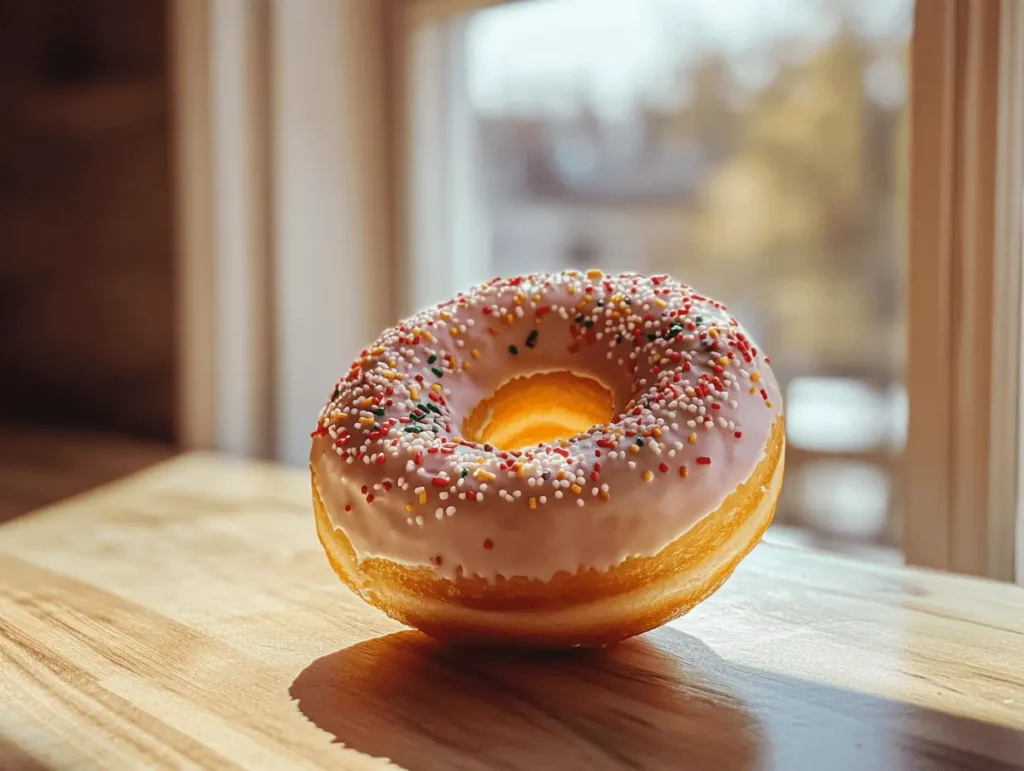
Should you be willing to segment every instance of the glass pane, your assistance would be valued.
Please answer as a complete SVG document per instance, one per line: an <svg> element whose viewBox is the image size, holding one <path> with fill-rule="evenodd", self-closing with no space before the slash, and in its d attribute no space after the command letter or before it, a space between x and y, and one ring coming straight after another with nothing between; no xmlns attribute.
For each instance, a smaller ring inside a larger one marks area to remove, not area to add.
<svg viewBox="0 0 1024 771"><path fill-rule="evenodd" d="M768 351L789 401L790 479L776 521L805 528L811 539L838 548L898 542L897 463L905 432L904 353L904 226L906 189L907 57L912 18L912 0L630 0L534 0L479 11L455 23L458 68L454 90L469 104L451 112L472 123L473 143L454 146L474 167L476 219L485 223L490 273L505 274L573 267L670 273L727 304Z"/></svg>

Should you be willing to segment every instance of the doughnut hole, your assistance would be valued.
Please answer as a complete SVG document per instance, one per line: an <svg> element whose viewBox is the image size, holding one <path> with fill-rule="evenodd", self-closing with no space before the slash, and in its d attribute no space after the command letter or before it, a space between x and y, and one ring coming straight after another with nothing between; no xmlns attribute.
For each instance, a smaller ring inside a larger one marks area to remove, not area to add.
<svg viewBox="0 0 1024 771"><path fill-rule="evenodd" d="M507 381L475 406L463 424L463 435L475 442L489 444L503 450L516 450L571 437L611 421L614 416L614 396L611 390L595 379L568 371L555 371L515 377Z"/></svg>

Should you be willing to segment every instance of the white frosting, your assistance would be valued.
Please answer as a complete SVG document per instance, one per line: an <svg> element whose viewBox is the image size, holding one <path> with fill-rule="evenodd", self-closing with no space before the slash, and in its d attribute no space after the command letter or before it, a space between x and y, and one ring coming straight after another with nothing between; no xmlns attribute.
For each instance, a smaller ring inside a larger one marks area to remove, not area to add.
<svg viewBox="0 0 1024 771"><path fill-rule="evenodd" d="M439 575L522 576L547 580L559 571L604 570L631 556L651 556L682 535L750 477L761 460L782 404L777 384L762 353L724 309L668 277L595 276L570 272L491 283L418 315L386 333L358 361L321 414L311 454L321 494L334 527L344 531L359 558L381 557L407 565L432 567ZM621 420L553 446L543 445L516 456L494 449L453 443L472 408L510 377L562 368L604 381L615 396ZM692 390L703 384L711 388L705 396ZM430 403L436 412L414 406Z"/></svg>

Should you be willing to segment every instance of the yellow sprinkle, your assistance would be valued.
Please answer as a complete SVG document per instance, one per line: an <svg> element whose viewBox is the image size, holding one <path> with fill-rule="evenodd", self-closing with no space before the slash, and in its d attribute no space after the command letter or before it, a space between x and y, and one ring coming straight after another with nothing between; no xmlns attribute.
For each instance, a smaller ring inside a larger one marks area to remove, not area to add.
<svg viewBox="0 0 1024 771"><path fill-rule="evenodd" d="M610 495L607 491L603 490L599 490L599 497L606 501L610 499Z"/></svg>
<svg viewBox="0 0 1024 771"><path fill-rule="evenodd" d="M690 433L688 437L688 442L691 444L695 444L697 441L698 437L696 433Z"/></svg>
<svg viewBox="0 0 1024 771"><path fill-rule="evenodd" d="M361 424L367 425L371 425L375 422L374 418L366 416L362 416L359 420Z"/></svg>
<svg viewBox="0 0 1024 771"><path fill-rule="evenodd" d="M751 381L756 382L760 381L762 376L759 372L753 372L750 377Z"/></svg>
<svg viewBox="0 0 1024 771"><path fill-rule="evenodd" d="M525 296L520 290L515 296L515 304L521 304L525 300Z"/></svg>
<svg viewBox="0 0 1024 771"><path fill-rule="evenodd" d="M451 314L445 311L441 311L439 315L442 320L447 321L451 320Z"/></svg>
<svg viewBox="0 0 1024 771"><path fill-rule="evenodd" d="M532 299L535 302L540 302L542 298L543 297L539 294L535 294Z"/></svg>
<svg viewBox="0 0 1024 771"><path fill-rule="evenodd" d="M679 474L682 478L687 478L688 476L688 468L685 464L680 467Z"/></svg>
<svg viewBox="0 0 1024 771"><path fill-rule="evenodd" d="M767 408L771 408L772 406L772 402L770 401L766 401L765 404Z"/></svg>
<svg viewBox="0 0 1024 771"><path fill-rule="evenodd" d="M645 482L650 482L653 478L653 472L649 470L644 472L643 477Z"/></svg>
<svg viewBox="0 0 1024 771"><path fill-rule="evenodd" d="M728 365L730 361L729 357L725 356L723 356L718 359L718 363L723 367L728 366Z"/></svg>
<svg viewBox="0 0 1024 771"><path fill-rule="evenodd" d="M365 408L373 405L373 400L371 397L367 397L360 401L359 407L360 406Z"/></svg>
<svg viewBox="0 0 1024 771"><path fill-rule="evenodd" d="M456 327L452 326L454 327L449 327L449 332L450 336L455 337L459 336L459 331Z"/></svg>
<svg viewBox="0 0 1024 771"><path fill-rule="evenodd" d="M511 325L514 321L514 316L511 314L506 314L505 318L507 323L507 324Z"/></svg>
<svg viewBox="0 0 1024 771"><path fill-rule="evenodd" d="M567 288L569 296L570 295L574 295L576 294L576 290L575 286L570 284Z"/></svg>
<svg viewBox="0 0 1024 771"><path fill-rule="evenodd" d="M348 416L346 416L338 409L333 409L329 415L330 420L336 420L343 419Z"/></svg>
<svg viewBox="0 0 1024 771"><path fill-rule="evenodd" d="M556 476L557 480L561 480L565 478L565 474L564 470L559 470Z"/></svg>
<svg viewBox="0 0 1024 771"><path fill-rule="evenodd" d="M516 467L516 474L517 478L524 478L524 466L517 464Z"/></svg>
<svg viewBox="0 0 1024 771"><path fill-rule="evenodd" d="M603 276L603 272L597 269L593 269L587 271L587 277L591 279L598 279Z"/></svg>
<svg viewBox="0 0 1024 771"><path fill-rule="evenodd" d="M537 501L536 497L531 496L529 499L529 506L532 510L537 508Z"/></svg>
<svg viewBox="0 0 1024 771"><path fill-rule="evenodd" d="M662 436L662 430L658 427L654 427L651 431L651 436L658 437Z"/></svg>
<svg viewBox="0 0 1024 771"><path fill-rule="evenodd" d="M663 309L667 307L667 303L661 299L657 299L656 298L655 303L659 308Z"/></svg>
<svg viewBox="0 0 1024 771"><path fill-rule="evenodd" d="M635 444L631 444L629 447L629 452L634 453L638 453L640 448Z"/></svg>
<svg viewBox="0 0 1024 771"><path fill-rule="evenodd" d="M422 330L421 336L428 342L434 342L434 339L431 333L427 330Z"/></svg>
<svg viewBox="0 0 1024 771"><path fill-rule="evenodd" d="M414 509L415 508L413 504L411 503L407 503L406 506L406 510L411 513Z"/></svg>
<svg viewBox="0 0 1024 771"><path fill-rule="evenodd" d="M370 351L371 356L372 355L378 355L384 352L386 348L382 347L379 346L374 348Z"/></svg>
<svg viewBox="0 0 1024 771"><path fill-rule="evenodd" d="M571 485L570 489L574 494L578 495L582 493L582 489L578 484L575 484Z"/></svg>
<svg viewBox="0 0 1024 771"><path fill-rule="evenodd" d="M463 371L467 370L470 368L470 364L467 362L462 362L461 367Z"/></svg>
<svg viewBox="0 0 1024 771"><path fill-rule="evenodd" d="M386 372L382 374L387 380L392 381L400 377L396 372Z"/></svg>
<svg viewBox="0 0 1024 771"><path fill-rule="evenodd" d="M474 473L474 477L475 479L487 482L495 480L495 475L483 469L477 469Z"/></svg>
<svg viewBox="0 0 1024 771"><path fill-rule="evenodd" d="M388 362L388 366L394 368L396 365L396 361L394 360L389 360Z"/></svg>
<svg viewBox="0 0 1024 771"><path fill-rule="evenodd" d="M481 358L480 350L476 349L472 349L471 352L473 359L478 360Z"/></svg>
<svg viewBox="0 0 1024 771"><path fill-rule="evenodd" d="M410 395L413 401L419 401L420 397L418 389L415 387L410 387Z"/></svg>
<svg viewBox="0 0 1024 771"><path fill-rule="evenodd" d="M717 339L719 335L717 329L713 328L711 328L708 332L709 336L715 339Z"/></svg>
<svg viewBox="0 0 1024 771"><path fill-rule="evenodd" d="M425 490L419 493L418 500L421 505L425 505L427 501L427 495Z"/></svg>
<svg viewBox="0 0 1024 771"><path fill-rule="evenodd" d="M751 386L748 392L749 394L753 394L757 392L757 390L758 390L756 386Z"/></svg>
<svg viewBox="0 0 1024 771"><path fill-rule="evenodd" d="M441 393L442 391L442 387L439 383L435 383L431 385L431 390L436 393Z"/></svg>

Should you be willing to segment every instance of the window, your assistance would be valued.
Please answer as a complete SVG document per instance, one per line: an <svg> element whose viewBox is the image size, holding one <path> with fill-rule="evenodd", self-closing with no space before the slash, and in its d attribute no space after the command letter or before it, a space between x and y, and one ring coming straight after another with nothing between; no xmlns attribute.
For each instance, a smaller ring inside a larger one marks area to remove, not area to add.
<svg viewBox="0 0 1024 771"><path fill-rule="evenodd" d="M904 385L908 50L913 14L912 0L787 0L708 3L697 0L529 0L447 18L444 40L446 193L455 234L443 253L460 266L450 286L432 286L435 297L418 296L419 303L441 298L468 282L494 275L579 267L670 273L729 305L769 353L786 394L789 448L786 486L776 522L802 527L805 538L836 548L867 544L897 546L900 529L898 460L906 437L907 409Z"/></svg>
<svg viewBox="0 0 1024 771"><path fill-rule="evenodd" d="M176 105L182 331L180 432L188 446L235 448L302 465L308 449L304 430L323 398L321 385L378 330L400 316L495 274L582 266L670 272L729 304L772 356L786 390L789 438L787 483L777 521L799 526L775 531L835 549L904 552L908 563L1008 579L1024 575L1021 430L1021 202L1024 174L1024 12L1016 0L729 0L397 0L386 2L239 3L234 0L175 2Z"/></svg>

